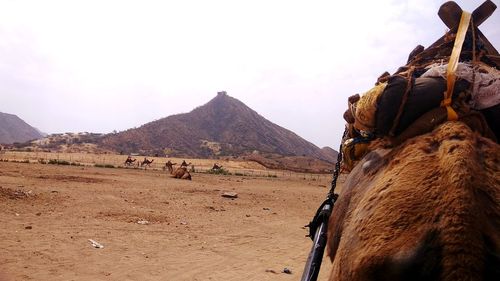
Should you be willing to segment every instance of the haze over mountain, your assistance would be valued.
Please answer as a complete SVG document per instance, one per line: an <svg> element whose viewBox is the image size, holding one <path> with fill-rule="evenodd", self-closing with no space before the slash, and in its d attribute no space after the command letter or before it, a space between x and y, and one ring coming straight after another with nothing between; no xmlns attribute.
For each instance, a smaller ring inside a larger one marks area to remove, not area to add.
<svg viewBox="0 0 500 281"><path fill-rule="evenodd" d="M227 95L226 92L219 92L217 96L204 105L197 108L188 113L174 115L148 123L138 128L130 129L119 133L106 135L98 141L101 146L115 151L125 153L164 154L172 156L209 157L218 156L239 156L253 153L268 154L276 154L286 156L307 156L332 162L336 160L336 152L331 149L321 149L292 132L271 122L263 117L240 101Z"/></svg>
<svg viewBox="0 0 500 281"><path fill-rule="evenodd" d="M12 114L4 113L0 112L0 144L11 144L17 142L25 142L31 140L37 139L43 137L42 133L38 130L28 124L16 115Z"/></svg>

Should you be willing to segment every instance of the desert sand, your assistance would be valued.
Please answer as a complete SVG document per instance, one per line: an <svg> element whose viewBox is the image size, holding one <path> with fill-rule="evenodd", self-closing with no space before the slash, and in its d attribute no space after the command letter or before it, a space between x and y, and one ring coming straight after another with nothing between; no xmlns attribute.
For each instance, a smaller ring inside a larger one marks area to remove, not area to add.
<svg viewBox="0 0 500 281"><path fill-rule="evenodd" d="M299 280L312 243L304 227L326 195L331 180L330 176L307 177L279 176L275 177L255 176L228 176L194 173L192 181L172 179L162 170L102 168L86 166L69 166L27 163L0 162L0 222L2 226L0 233L0 281L19 280ZM324 259L320 280L325 280L329 272L329 259ZM238 198L233 199L220 196L227 191L238 192ZM105 248L93 248L89 238L101 244ZM285 267L290 269L292 274L281 273Z"/></svg>

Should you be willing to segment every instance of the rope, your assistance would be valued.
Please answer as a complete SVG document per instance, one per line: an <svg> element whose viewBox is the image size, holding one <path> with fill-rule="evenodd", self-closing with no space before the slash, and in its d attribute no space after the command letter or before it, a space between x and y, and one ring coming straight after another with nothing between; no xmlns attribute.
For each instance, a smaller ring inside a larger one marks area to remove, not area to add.
<svg viewBox="0 0 500 281"><path fill-rule="evenodd" d="M394 120L393 124L389 132L390 136L394 136L395 132L396 129L399 124L400 119L407 101L408 97L413 85L414 80L413 77L413 73L415 69L416 68L412 65L408 71L407 80L407 84L405 92L402 98L402 100L396 116Z"/></svg>

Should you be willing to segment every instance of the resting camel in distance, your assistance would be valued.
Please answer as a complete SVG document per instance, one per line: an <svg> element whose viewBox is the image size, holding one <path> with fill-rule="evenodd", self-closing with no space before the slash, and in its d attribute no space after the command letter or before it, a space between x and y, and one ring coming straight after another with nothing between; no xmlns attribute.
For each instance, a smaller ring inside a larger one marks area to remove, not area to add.
<svg viewBox="0 0 500 281"><path fill-rule="evenodd" d="M222 165L220 165L220 166L216 163L215 162L212 168L212 170L218 170L222 169Z"/></svg>
<svg viewBox="0 0 500 281"><path fill-rule="evenodd" d="M500 145L480 135L461 122L446 122L429 133L408 140L392 150L379 148L369 153L358 163L345 180L329 221L328 234L328 253L333 264L330 280L340 281L383 280L500 280Z"/></svg>
<svg viewBox="0 0 500 281"><path fill-rule="evenodd" d="M187 167L182 167L182 166L178 168L174 170L176 171L171 172L171 177L180 179L184 179L191 180L191 175L187 169Z"/></svg>
<svg viewBox="0 0 500 281"><path fill-rule="evenodd" d="M128 156L124 163L125 166L132 166L133 164L136 160L137 159L132 159L131 156Z"/></svg>
<svg viewBox="0 0 500 281"><path fill-rule="evenodd" d="M169 159L168 161L165 165L165 167L171 175L173 172L173 166L178 164L176 163L172 163Z"/></svg>
<svg viewBox="0 0 500 281"><path fill-rule="evenodd" d="M154 160L155 159L149 160L147 158L143 158L145 159L141 162L141 168L142 166L151 167L150 164L152 164Z"/></svg>

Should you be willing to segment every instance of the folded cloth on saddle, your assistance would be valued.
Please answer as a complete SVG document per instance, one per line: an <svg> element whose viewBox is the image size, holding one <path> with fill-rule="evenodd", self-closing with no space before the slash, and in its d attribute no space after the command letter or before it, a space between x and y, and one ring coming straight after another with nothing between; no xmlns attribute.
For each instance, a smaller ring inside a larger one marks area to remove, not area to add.
<svg viewBox="0 0 500 281"><path fill-rule="evenodd" d="M481 62L473 64L469 62L464 62L462 63L458 63L455 73L457 78L468 81L468 82L473 84L470 103L471 108L479 110L491 107L500 104L500 71ZM439 77L446 78L447 68L447 64L433 64L428 67L428 70L420 77Z"/></svg>
<svg viewBox="0 0 500 281"><path fill-rule="evenodd" d="M356 105L354 114L355 120L354 126L359 130L372 132L377 136L387 136L393 126L394 122L398 122L394 132L395 136L399 134L423 114L434 108L439 107L443 98L443 94L446 90L446 81L442 78L424 77L426 78L416 78L411 86L407 99L400 116L399 120L396 120L408 83L407 78L397 75L390 77L387 83L383 83L376 86L362 96ZM457 80L455 86L454 94L465 91L469 86L468 82L464 80Z"/></svg>
<svg viewBox="0 0 500 281"><path fill-rule="evenodd" d="M353 113L355 111L354 107L357 102L358 102L360 98L359 94L357 94L350 96L348 99L348 107L346 111L344 113L343 117L346 121L348 124L352 124L356 121L355 120Z"/></svg>
<svg viewBox="0 0 500 281"><path fill-rule="evenodd" d="M364 155L368 152L369 141L361 137L357 137L355 138L351 138L346 140L342 145L343 167L346 171L351 171L359 160L361 160Z"/></svg>
<svg viewBox="0 0 500 281"><path fill-rule="evenodd" d="M377 107L378 101L388 83L380 83L365 93L360 98L356 103L354 111L354 119L355 117L354 125L358 130L363 131L373 132L376 127L376 120L375 116L377 111Z"/></svg>

